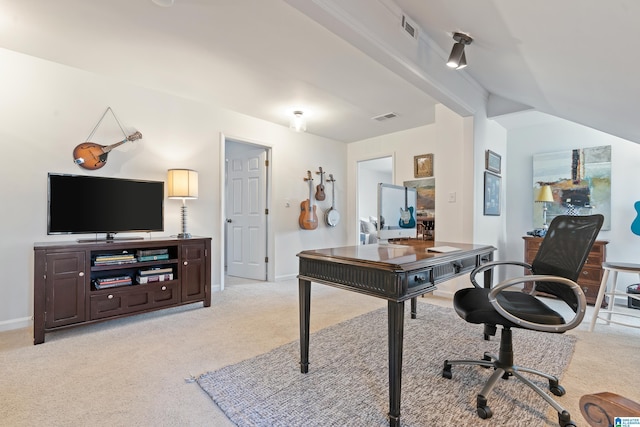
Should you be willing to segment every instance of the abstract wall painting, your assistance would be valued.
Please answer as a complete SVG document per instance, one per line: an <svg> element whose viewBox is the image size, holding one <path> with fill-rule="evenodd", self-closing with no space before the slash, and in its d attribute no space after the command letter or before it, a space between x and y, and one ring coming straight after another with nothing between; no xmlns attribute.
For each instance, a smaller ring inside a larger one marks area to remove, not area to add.
<svg viewBox="0 0 640 427"><path fill-rule="evenodd" d="M547 204L547 224L556 216L564 214L575 215L603 214L605 219L602 230L610 230L611 196L611 146L600 146L533 155L533 197L535 201L543 185L551 185L553 197L553 202L547 203L533 203L534 228L543 227L543 205Z"/></svg>
<svg viewBox="0 0 640 427"><path fill-rule="evenodd" d="M433 220L435 216L435 178L427 178L418 180L404 181L403 185L409 187L416 188L417 194L417 203L416 214L419 219L426 219Z"/></svg>

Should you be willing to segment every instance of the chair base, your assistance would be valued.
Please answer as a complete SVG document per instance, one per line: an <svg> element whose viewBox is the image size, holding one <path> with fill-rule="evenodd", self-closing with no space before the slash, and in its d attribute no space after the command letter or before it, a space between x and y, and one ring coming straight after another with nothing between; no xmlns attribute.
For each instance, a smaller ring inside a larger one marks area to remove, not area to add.
<svg viewBox="0 0 640 427"><path fill-rule="evenodd" d="M512 376L518 379L538 394L557 411L560 427L576 426L575 422L571 420L570 413L556 402L543 390L527 378L523 376L521 372L538 375L548 380L551 393L557 396L565 395L565 389L560 385L557 377L545 373L531 368L517 366L513 364L513 357L511 333L510 328L502 328L499 357L485 352L483 360L445 360L442 374L443 378L452 379L452 374L451 370L453 365L472 365L495 369L493 373L489 378L480 392L477 396L477 413L480 418L485 419L490 418L493 414L487 403L487 397L493 389L500 378L507 380Z"/></svg>

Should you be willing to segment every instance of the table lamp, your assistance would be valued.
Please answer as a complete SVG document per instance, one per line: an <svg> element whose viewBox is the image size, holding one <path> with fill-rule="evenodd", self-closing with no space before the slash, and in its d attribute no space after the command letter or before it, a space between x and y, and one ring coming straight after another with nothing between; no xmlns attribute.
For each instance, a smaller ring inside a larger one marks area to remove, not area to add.
<svg viewBox="0 0 640 427"><path fill-rule="evenodd" d="M547 219L547 202L554 202L552 191L550 185L543 185L540 190L536 199L535 202L539 202L543 203L543 228L548 228Z"/></svg>
<svg viewBox="0 0 640 427"><path fill-rule="evenodd" d="M185 169L169 169L167 178L168 186L168 198L173 199L182 199L181 217L182 225L182 232L178 234L178 238L190 238L191 234L187 232L187 214L186 199L198 199L198 175L196 171Z"/></svg>

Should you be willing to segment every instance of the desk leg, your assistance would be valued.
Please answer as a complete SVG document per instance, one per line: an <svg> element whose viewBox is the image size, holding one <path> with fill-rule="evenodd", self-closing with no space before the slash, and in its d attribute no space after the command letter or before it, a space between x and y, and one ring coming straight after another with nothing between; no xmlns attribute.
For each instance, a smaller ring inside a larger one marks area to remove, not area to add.
<svg viewBox="0 0 640 427"><path fill-rule="evenodd" d="M417 317L417 297L413 297L415 298L411 298L411 319L416 319Z"/></svg>
<svg viewBox="0 0 640 427"><path fill-rule="evenodd" d="M301 373L308 373L309 365L309 341L310 319L310 289L311 281L299 279L299 305L300 327L300 356L301 354L300 365Z"/></svg>
<svg viewBox="0 0 640 427"><path fill-rule="evenodd" d="M388 414L390 427L400 427L400 422L401 381L402 367L403 339L404 323L404 302L398 302L388 301L388 335L389 369L389 395L390 409Z"/></svg>

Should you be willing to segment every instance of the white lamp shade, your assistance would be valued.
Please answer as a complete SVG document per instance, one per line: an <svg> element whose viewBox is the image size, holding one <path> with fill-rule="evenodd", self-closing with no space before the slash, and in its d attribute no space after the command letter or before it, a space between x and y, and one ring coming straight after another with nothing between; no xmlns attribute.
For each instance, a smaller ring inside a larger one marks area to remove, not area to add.
<svg viewBox="0 0 640 427"><path fill-rule="evenodd" d="M191 199L198 199L198 175L196 171L185 169L172 169L168 171L167 181L168 185L168 198Z"/></svg>

